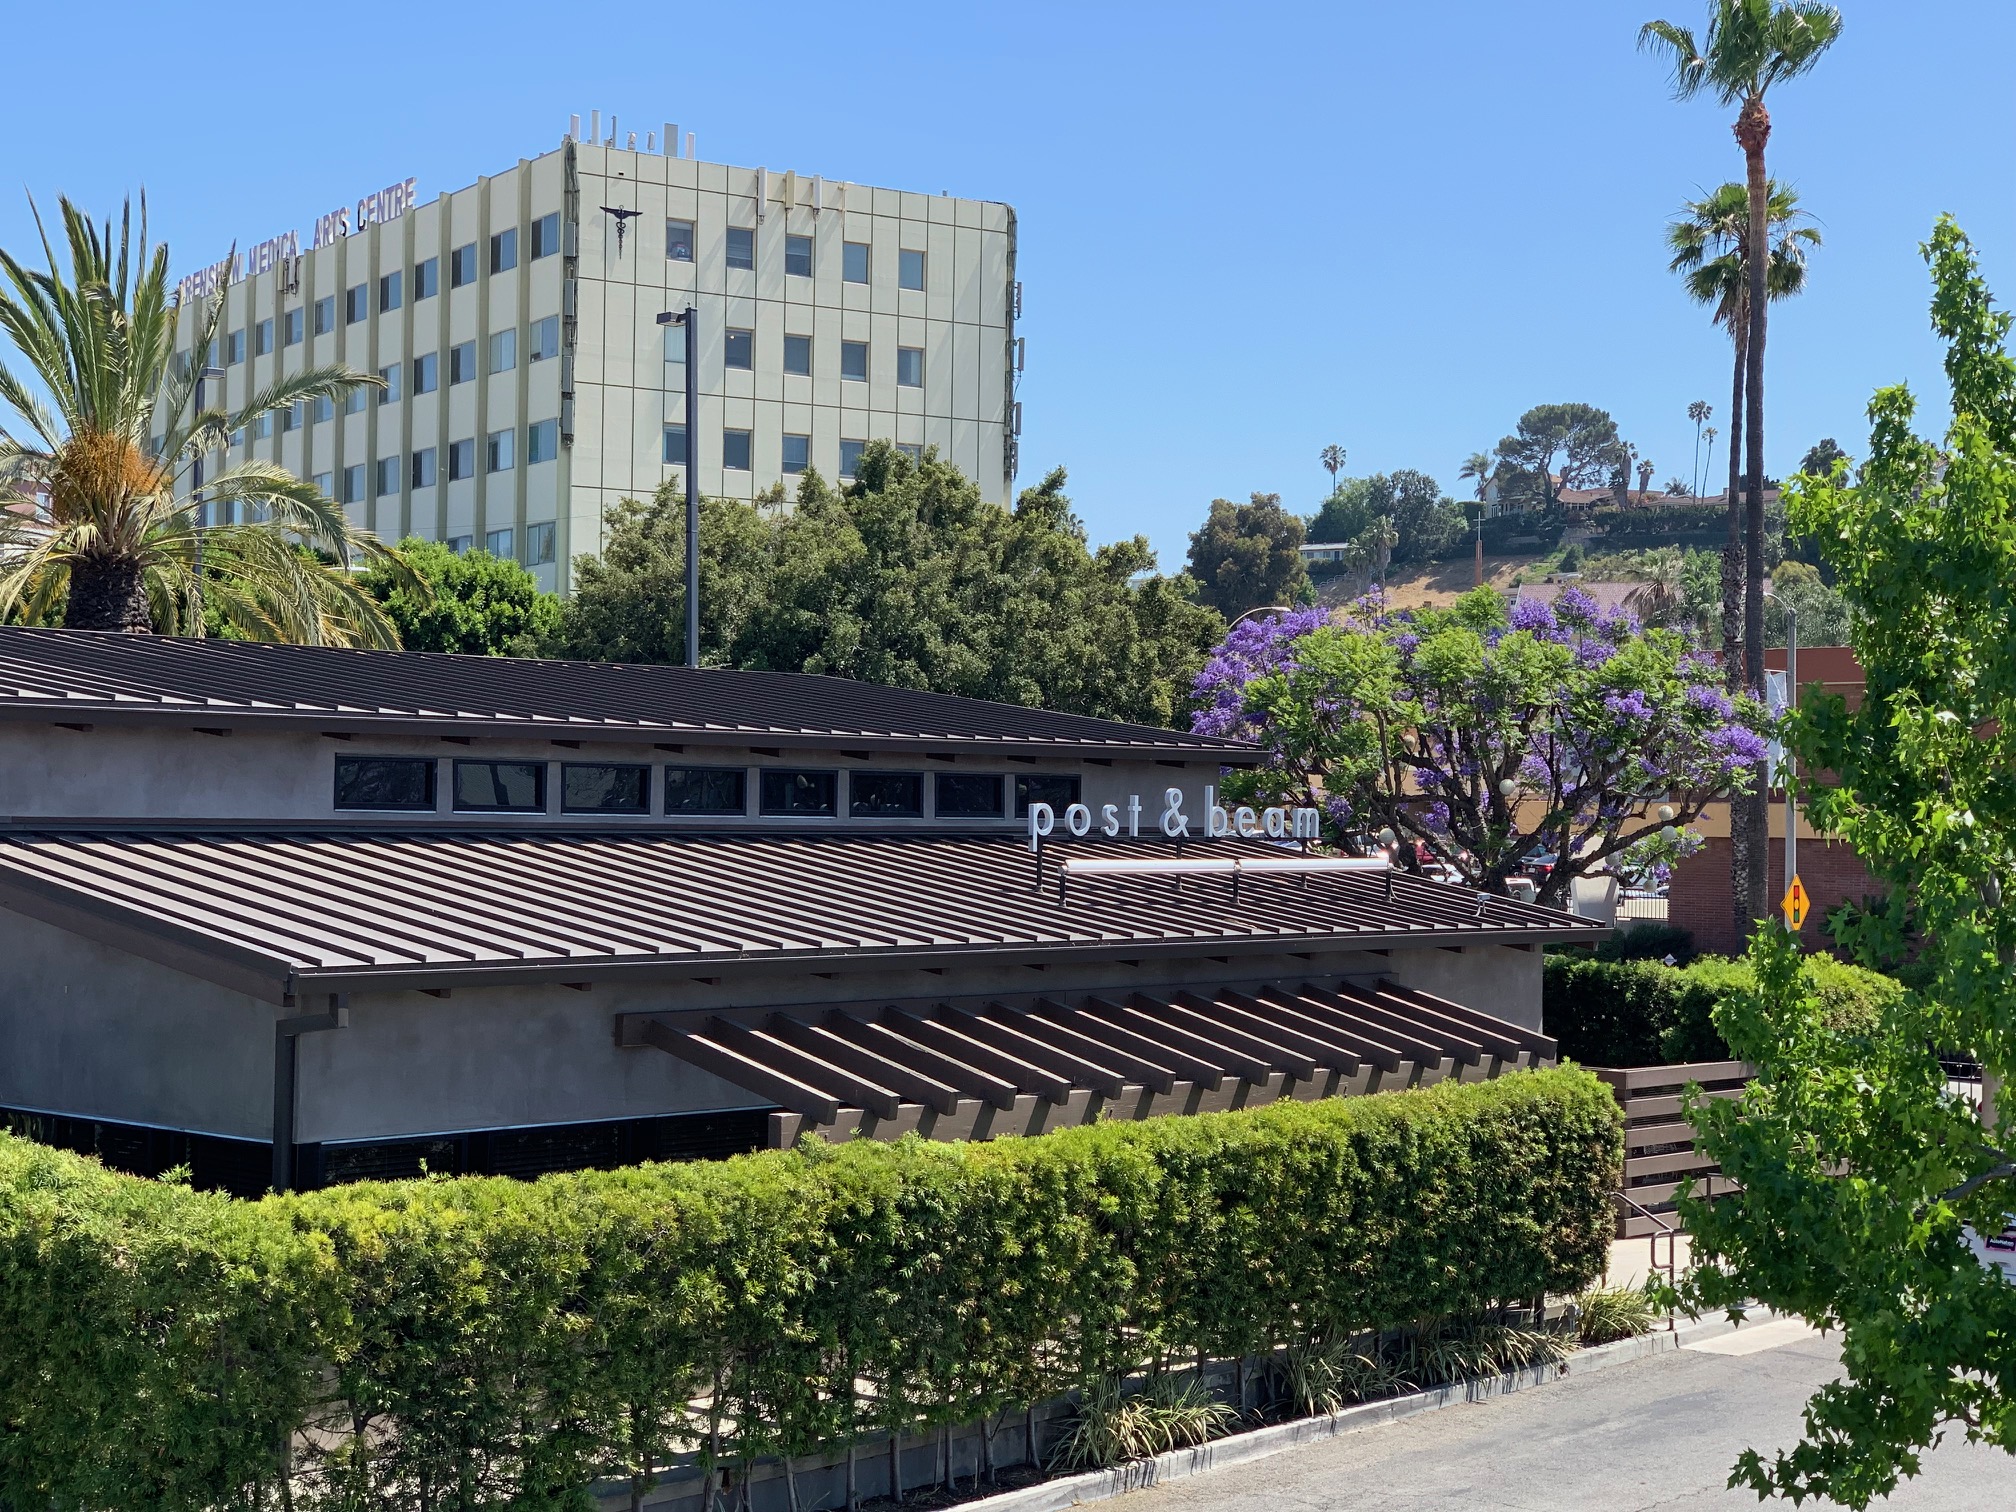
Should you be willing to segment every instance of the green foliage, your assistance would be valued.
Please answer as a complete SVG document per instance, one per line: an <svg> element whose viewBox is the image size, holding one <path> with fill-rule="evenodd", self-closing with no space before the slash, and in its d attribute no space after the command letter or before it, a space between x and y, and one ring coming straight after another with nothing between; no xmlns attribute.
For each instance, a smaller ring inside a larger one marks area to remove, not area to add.
<svg viewBox="0 0 2016 1512"><path fill-rule="evenodd" d="M1793 528L1816 539L1853 611L1851 641L1867 679L1858 709L1834 697L1803 705L1790 732L1804 770L1831 774L1802 794L1816 825L1851 845L1890 890L1885 903L1841 916L1837 936L1869 962L1899 959L1915 936L1920 990L1900 991L1881 1005L1873 1034L1830 1034L1826 1006L1781 930L1761 930L1751 945L1755 990L1724 1002L1716 1022L1731 1046L1760 1071L1742 1106L1697 1114L1703 1146L1743 1188L1709 1208L1685 1204L1698 1267L1682 1294L1693 1307L1736 1307L1746 1298L1841 1331L1845 1373L1808 1402L1802 1443L1769 1459L1749 1453L1737 1473L1759 1493L1823 1497L1860 1509L1920 1469L1922 1451L1948 1433L2016 1450L2016 1286L1974 1256L1967 1231L1997 1233L2016 1204L2010 1078L2016 1071L2016 909L2005 895L2016 866L2016 552L2016 366L2007 349L2011 315L1995 308L1966 237L1943 217L1924 250L1934 275L1933 326L1946 344L1953 417L1941 443L1914 433L1914 396L1899 386L1875 394L1868 457L1857 472L1791 481ZM1934 1049L1979 1060L1987 1096L1981 1106L1949 1094Z"/></svg>
<svg viewBox="0 0 2016 1512"><path fill-rule="evenodd" d="M1598 1345L1648 1333L1662 1314L1656 1299L1647 1290L1626 1288L1595 1288L1576 1295L1578 1339L1585 1346Z"/></svg>
<svg viewBox="0 0 2016 1512"><path fill-rule="evenodd" d="M1390 554L1393 563L1410 564L1434 560L1469 546L1471 527L1464 507L1443 495L1435 478L1408 468L1390 473L1342 480L1307 525L1307 539L1312 542L1343 543L1359 541L1378 518L1391 521L1396 538Z"/></svg>
<svg viewBox="0 0 2016 1512"><path fill-rule="evenodd" d="M1190 538L1187 572L1197 584L1201 599L1230 620L1255 608L1293 604L1307 575L1299 551L1306 535L1302 519L1283 508L1279 494L1254 493L1244 506L1222 499L1213 500L1206 520Z"/></svg>
<svg viewBox="0 0 2016 1512"><path fill-rule="evenodd" d="M1582 402L1537 405L1521 416L1513 434L1504 437L1497 445L1499 498L1505 509L1559 512L1561 489L1586 489L1606 485L1629 460L1615 422L1606 410Z"/></svg>
<svg viewBox="0 0 2016 1512"><path fill-rule="evenodd" d="M984 501L976 486L930 452L918 463L884 443L870 443L859 464L857 482L843 493L808 471L791 511L724 500L703 500L701 522L701 642L705 664L809 672L1126 720L1169 725L1185 708L1190 680L1223 625L1218 615L1195 601L1190 581L1151 574L1156 558L1141 537L1091 549L1065 494L1061 469L1022 494L1013 511ZM684 659L684 503L669 487L647 504L630 501L611 511L603 554L577 562L577 586L547 644L550 655L674 664Z"/></svg>
<svg viewBox="0 0 2016 1512"><path fill-rule="evenodd" d="M1621 1118L1610 1092L1586 1073L1562 1069L1398 1094L1093 1126L984 1144L812 1144L720 1162L550 1176L532 1184L487 1177L360 1185L247 1203L105 1172L92 1162L0 1135L0 1506L224 1509L278 1506L279 1446L294 1438L293 1508L577 1508L594 1477L629 1477L640 1492L675 1453L719 1442L716 1463L812 1449L880 1428L931 1429L1116 1380L1171 1359L1247 1356L1300 1340L1387 1331L1424 1316L1476 1317L1509 1300L1585 1288L1605 1268L1621 1154Z"/></svg>
<svg viewBox="0 0 2016 1512"><path fill-rule="evenodd" d="M533 575L518 562L479 550L459 555L443 543L408 537L397 548L418 584L377 565L358 575L357 583L381 603L405 650L496 656L536 654L540 641L558 628L559 598L540 591Z"/></svg>
<svg viewBox="0 0 2016 1512"><path fill-rule="evenodd" d="M1596 959L1606 961L1652 960L1663 961L1670 955L1675 965L1687 965L1696 955L1692 933L1683 927L1652 921L1641 920L1624 924L1608 939L1595 946L1593 952Z"/></svg>
<svg viewBox="0 0 2016 1512"><path fill-rule="evenodd" d="M1067 1430L1048 1458L1052 1469L1075 1469L1105 1467L1201 1444L1232 1431L1240 1417L1234 1408L1217 1400L1197 1376L1159 1373L1150 1377L1138 1393L1126 1394L1118 1377L1105 1377L1085 1391Z"/></svg>

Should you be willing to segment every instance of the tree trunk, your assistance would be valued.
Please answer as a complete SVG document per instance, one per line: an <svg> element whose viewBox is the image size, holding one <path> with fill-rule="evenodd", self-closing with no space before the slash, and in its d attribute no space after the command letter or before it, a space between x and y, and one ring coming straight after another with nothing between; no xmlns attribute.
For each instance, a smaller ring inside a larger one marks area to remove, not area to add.
<svg viewBox="0 0 2016 1512"><path fill-rule="evenodd" d="M151 634L154 630L142 563L128 556L85 556L73 561L70 568L68 593L63 624L65 629Z"/></svg>
<svg viewBox="0 0 2016 1512"><path fill-rule="evenodd" d="M1764 158L1771 123L1761 95L1752 95L1740 112L1735 131L1745 155L1749 210L1747 270L1749 291L1745 443L1746 460L1745 661L1746 687L1761 702L1765 685L1763 589L1764 367L1768 305L1768 185ZM1762 762L1752 769L1751 791L1741 800L1751 815L1752 848L1744 891L1751 919L1762 917L1766 910L1768 832L1766 774Z"/></svg>
<svg viewBox="0 0 2016 1512"><path fill-rule="evenodd" d="M1743 687L1743 611L1744 557L1741 467L1748 342L1747 319L1740 316L1732 324L1734 360L1726 493L1725 498L1727 531L1721 566L1721 625L1725 691L1735 695ZM1753 813L1741 797L1730 797L1731 864L1729 901L1737 939L1746 939L1757 916L1751 910L1748 888L1752 855L1762 849L1752 835Z"/></svg>

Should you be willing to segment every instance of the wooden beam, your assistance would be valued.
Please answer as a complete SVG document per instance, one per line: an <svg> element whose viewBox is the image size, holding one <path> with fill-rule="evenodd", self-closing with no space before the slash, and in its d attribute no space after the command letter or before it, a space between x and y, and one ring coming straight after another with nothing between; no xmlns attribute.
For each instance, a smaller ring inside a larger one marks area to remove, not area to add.
<svg viewBox="0 0 2016 1512"><path fill-rule="evenodd" d="M703 1037L671 1028L655 1019L645 1019L642 1033L647 1043L820 1124L831 1124L839 1118L840 1101Z"/></svg>

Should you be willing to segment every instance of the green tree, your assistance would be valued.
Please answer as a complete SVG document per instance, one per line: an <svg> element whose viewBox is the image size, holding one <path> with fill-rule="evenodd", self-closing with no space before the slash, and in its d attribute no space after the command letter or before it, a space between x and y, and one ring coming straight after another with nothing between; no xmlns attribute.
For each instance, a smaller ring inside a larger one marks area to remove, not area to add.
<svg viewBox="0 0 2016 1512"><path fill-rule="evenodd" d="M1837 461L1853 462L1833 437L1827 437L1807 450L1798 468L1799 474L1816 477L1824 477L1828 475Z"/></svg>
<svg viewBox="0 0 2016 1512"><path fill-rule="evenodd" d="M974 484L930 451L917 463L884 443L870 443L851 487L836 491L814 472L802 476L793 509L783 512L727 500L703 499L701 526L701 651L704 664L817 673L1128 720L1170 724L1187 708L1189 683L1225 622L1197 601L1189 579L1155 575L1155 556L1141 537L1091 548L1066 496L1062 469L1023 493L1013 510L987 502ZM648 503L627 502L610 513L604 555L577 563L577 585L548 644L556 655L672 663L684 660L683 498L667 488Z"/></svg>
<svg viewBox="0 0 2016 1512"><path fill-rule="evenodd" d="M1967 239L1943 217L1925 250L1934 274L1933 325L1946 344L1953 417L1941 445L1914 433L1916 399L1901 385L1875 394L1868 459L1856 475L1791 480L1794 525L1818 539L1855 614L1851 639L1867 680L1860 706L1808 693L1790 732L1803 770L1830 775L1801 785L1815 827L1849 844L1891 891L1881 906L1843 909L1831 922L1835 936L1868 963L1898 959L1910 940L1922 989L1900 994L1871 1034L1831 1034L1798 975L1798 950L1781 929L1759 930L1750 947L1760 986L1717 1017L1731 1051L1759 1068L1744 1102L1698 1112L1703 1146L1741 1186L1712 1205L1687 1203L1697 1266L1684 1291L1691 1306L1718 1309L1750 1299L1840 1332L1844 1374L1808 1402L1802 1443L1769 1459L1746 1452L1733 1478L1765 1494L1826 1498L1860 1509L1920 1469L1920 1453L1949 1432L2016 1451L2016 1289L1969 1242L2001 1232L2016 1201L2016 1125L2005 1090L2016 1069L2016 912L2007 898L2016 858L2016 603L2016 365L2008 351L2011 315L1995 310ZM1950 1094L1935 1051L1978 1061L1984 1073L1980 1103Z"/></svg>
<svg viewBox="0 0 2016 1512"><path fill-rule="evenodd" d="M1701 444L1703 427L1712 416L1713 406L1705 400L1691 401L1687 409L1687 417L1694 423L1696 432L1693 472L1685 492L1693 496L1698 496L1703 485L1701 475ZM1672 493L1682 492L1669 484L1667 492Z"/></svg>
<svg viewBox="0 0 2016 1512"><path fill-rule="evenodd" d="M1476 452L1467 457L1459 472L1459 478L1473 483L1475 499L1481 503L1485 500L1498 465L1494 457L1486 452Z"/></svg>
<svg viewBox="0 0 2016 1512"><path fill-rule="evenodd" d="M1389 549L1392 562L1411 563L1433 560L1459 544L1469 525L1463 508L1442 494L1436 479L1415 470L1400 469L1391 474L1344 480L1307 524L1307 539L1317 543L1359 542L1381 517L1391 522L1396 537Z"/></svg>
<svg viewBox="0 0 2016 1512"><path fill-rule="evenodd" d="M1239 505L1223 499L1213 500L1207 520L1190 538L1188 573L1197 582L1201 599L1230 619L1259 607L1284 605L1294 602L1307 575L1299 549L1307 536L1304 520L1283 508L1279 494L1253 493L1249 504Z"/></svg>
<svg viewBox="0 0 2016 1512"><path fill-rule="evenodd" d="M359 575L358 584L380 601L406 650L494 656L536 654L539 643L558 627L559 599L540 590L532 573L515 561L478 550L459 555L443 543L407 538L397 548L418 584L376 565Z"/></svg>
<svg viewBox="0 0 2016 1512"><path fill-rule="evenodd" d="M1842 23L1838 8L1815 0L1710 0L1708 28L1699 42L1690 29L1665 20L1647 22L1639 32L1640 46L1662 53L1671 64L1673 95L1684 101L1705 92L1723 105L1739 107L1733 130L1746 162L1747 247L1770 247L1770 186L1764 158L1772 124L1765 97L1774 86L1808 72L1838 37ZM1768 256L1752 256L1745 261L1747 276L1742 424L1745 447L1746 537L1744 611L1745 685L1755 697L1764 688L1764 365L1769 297ZM1741 822L1732 819L1732 852L1739 827L1752 838L1736 893L1751 919L1763 914L1766 872L1764 849L1766 788L1761 772L1750 785Z"/></svg>
<svg viewBox="0 0 2016 1512"><path fill-rule="evenodd" d="M45 620L60 606L63 625L75 629L203 635L207 613L245 639L396 646L393 624L340 564L374 564L394 576L405 572L396 554L350 523L318 489L273 463L249 458L203 476L202 461L259 417L378 381L336 364L285 374L232 410L194 403L203 354L212 351L223 309L222 291L205 305L196 326L193 363L175 353L178 305L169 296L167 247L149 242L144 199L136 229L129 203L118 225L98 227L63 199L64 253L43 233L44 273L0 251L0 325L26 364L26 375L0 367L0 401L15 413L16 432L0 431L0 493L29 492L44 501L36 528L0 534L0 619ZM207 523L197 479L210 514L236 523Z"/></svg>
<svg viewBox="0 0 2016 1512"><path fill-rule="evenodd" d="M1331 476L1333 492L1337 484L1338 477L1346 461L1346 449L1340 445L1333 443L1324 447L1320 455L1320 461Z"/></svg>
<svg viewBox="0 0 2016 1512"><path fill-rule="evenodd" d="M1501 503L1513 508L1559 512L1561 491L1566 488L1584 489L1608 484L1625 461L1625 451L1614 419L1604 410L1581 402L1538 405L1521 416L1513 434L1502 438L1495 451L1501 468L1498 479Z"/></svg>

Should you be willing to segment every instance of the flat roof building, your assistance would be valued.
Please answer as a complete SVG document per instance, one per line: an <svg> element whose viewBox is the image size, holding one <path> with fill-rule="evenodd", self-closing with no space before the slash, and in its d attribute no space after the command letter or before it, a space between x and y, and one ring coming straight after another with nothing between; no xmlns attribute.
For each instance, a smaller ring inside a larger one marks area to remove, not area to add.
<svg viewBox="0 0 2016 1512"><path fill-rule="evenodd" d="M624 497L645 498L683 471L687 454L685 332L660 316L697 309L698 484L706 495L748 499L813 467L830 481L848 479L866 442L885 438L914 453L933 446L998 503L1008 500L1016 470L1016 220L1006 204L876 188L772 169L731 167L615 142L575 141L579 125L558 148L423 203L409 178L182 280L181 348L189 362L204 295L224 289L207 403L237 405L284 373L337 362L383 378L385 389L298 408L234 442L229 459L269 458L314 481L360 525L391 541L409 533L522 560L548 589L566 590L571 559L600 550L604 510Z"/></svg>
<svg viewBox="0 0 2016 1512"><path fill-rule="evenodd" d="M1555 1053L1540 1031L1541 946L1602 932L1586 920L1298 848L1294 814L1214 811L1221 773L1260 754L1238 741L804 675L374 652L0 628L0 765L10 776L0 830L0 1119L141 1170L190 1161L199 1183L245 1189L435 1171L534 1172L792 1143L799 1133L989 1137L1086 1121L1376 1090L1537 1064Z"/></svg>

